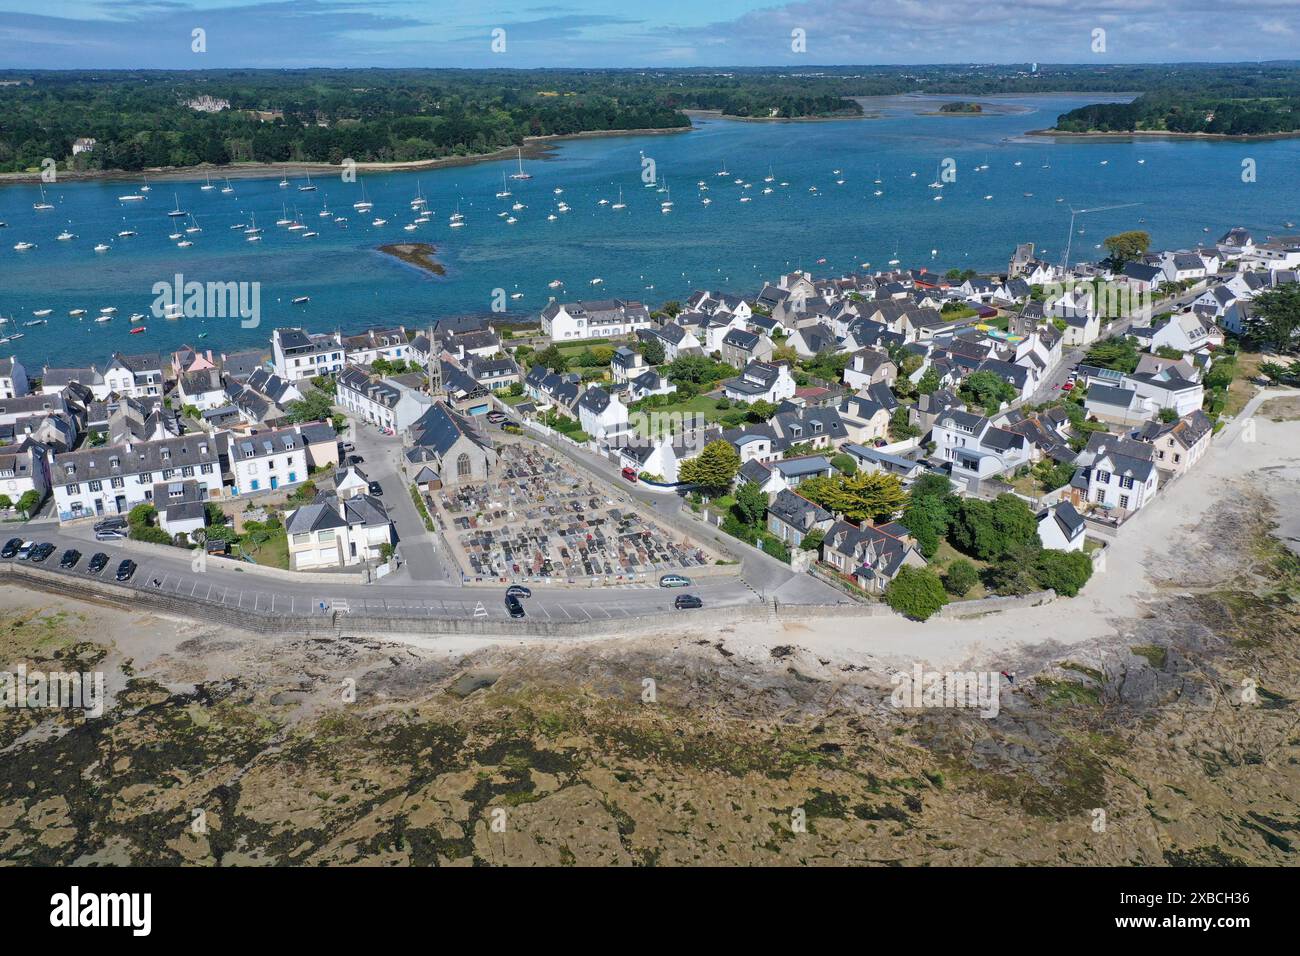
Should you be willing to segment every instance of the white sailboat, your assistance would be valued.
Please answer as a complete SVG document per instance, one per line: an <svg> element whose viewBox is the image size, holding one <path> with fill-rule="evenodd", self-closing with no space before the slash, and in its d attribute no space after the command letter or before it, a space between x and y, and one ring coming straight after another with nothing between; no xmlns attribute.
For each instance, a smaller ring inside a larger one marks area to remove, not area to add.
<svg viewBox="0 0 1300 956"><path fill-rule="evenodd" d="M298 191L303 192L307 192L316 191L317 187L311 183L309 172L305 172L306 182L305 184L298 187Z"/></svg>
<svg viewBox="0 0 1300 956"><path fill-rule="evenodd" d="M373 203L367 200L364 183L363 181L361 185L363 199L353 204L353 208L358 212L367 213L373 208Z"/></svg>
<svg viewBox="0 0 1300 956"><path fill-rule="evenodd" d="M518 172L511 174L511 178L517 180L527 180L532 178L531 174L526 173L522 165L522 152L521 148L517 148L518 166Z"/></svg>
<svg viewBox="0 0 1300 956"><path fill-rule="evenodd" d="M623 193L621 187L619 190L619 200L610 207L615 210L620 210L626 208L626 205L623 200Z"/></svg>
<svg viewBox="0 0 1300 956"><path fill-rule="evenodd" d="M34 209L40 211L49 210L55 207L47 201L42 183L39 188L40 188L41 199L40 202L32 204Z"/></svg>
<svg viewBox="0 0 1300 956"><path fill-rule="evenodd" d="M235 191L228 178L225 179L225 186L219 191L223 194L231 194Z"/></svg>
<svg viewBox="0 0 1300 956"><path fill-rule="evenodd" d="M178 195L174 193L175 204L175 208L167 213L168 216L174 218L187 216L189 214L180 208Z"/></svg>
<svg viewBox="0 0 1300 956"><path fill-rule="evenodd" d="M502 190L496 193L496 198L509 198L512 194L506 182L506 174L502 172L503 182Z"/></svg>
<svg viewBox="0 0 1300 956"><path fill-rule="evenodd" d="M201 191L211 191L216 187L211 183L210 176L211 175L205 174L205 185L200 187Z"/></svg>

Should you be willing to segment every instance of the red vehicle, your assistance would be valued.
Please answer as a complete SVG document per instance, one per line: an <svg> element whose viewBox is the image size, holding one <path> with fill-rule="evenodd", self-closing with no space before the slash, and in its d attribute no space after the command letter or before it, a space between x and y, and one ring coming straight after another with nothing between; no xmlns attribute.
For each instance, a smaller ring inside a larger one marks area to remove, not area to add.
<svg viewBox="0 0 1300 956"><path fill-rule="evenodd" d="M1072 391L1075 387L1073 382L1067 382L1060 387L1064 391Z"/></svg>
<svg viewBox="0 0 1300 956"><path fill-rule="evenodd" d="M624 467L621 471L623 477L628 481L635 484L638 480L638 475L635 469L631 467Z"/></svg>

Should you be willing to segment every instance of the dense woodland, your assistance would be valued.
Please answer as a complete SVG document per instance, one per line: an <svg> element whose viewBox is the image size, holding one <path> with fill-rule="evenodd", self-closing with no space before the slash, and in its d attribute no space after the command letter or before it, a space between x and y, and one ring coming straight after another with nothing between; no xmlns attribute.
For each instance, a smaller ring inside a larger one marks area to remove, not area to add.
<svg viewBox="0 0 1300 956"><path fill-rule="evenodd" d="M686 70L396 70L0 72L0 171L33 170L47 157L78 168L127 170L240 162L408 161L481 154L521 143L526 136L687 126L686 109L710 109L741 117L862 115L860 104L847 97L921 92L964 95L1076 91L1115 93L1146 91L1135 105L1093 106L1062 116L1062 129L1124 129L1135 123L1208 124L1217 132L1265 132L1293 128L1300 88L1300 69L1292 64L1118 66L864 67L811 68L799 73L772 69ZM228 108L208 113L188 106L201 96L230 103ZM77 137L95 138L96 148L73 159L72 144Z"/></svg>

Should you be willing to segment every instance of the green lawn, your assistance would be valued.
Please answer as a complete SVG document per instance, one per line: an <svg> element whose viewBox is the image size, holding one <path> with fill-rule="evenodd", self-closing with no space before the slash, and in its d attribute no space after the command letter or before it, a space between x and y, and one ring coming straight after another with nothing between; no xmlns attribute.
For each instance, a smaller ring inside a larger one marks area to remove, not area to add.
<svg viewBox="0 0 1300 956"><path fill-rule="evenodd" d="M243 546L246 553L250 555L257 564L265 566L289 570L289 563L287 534L283 530L257 545L250 541L246 541Z"/></svg>
<svg viewBox="0 0 1300 956"><path fill-rule="evenodd" d="M634 410L649 412L693 414L703 414L709 423L717 422L723 415L741 406L733 405L727 409L720 409L716 407L718 398L704 395L698 395L688 400L674 403L670 405L647 408L639 403L635 405Z"/></svg>

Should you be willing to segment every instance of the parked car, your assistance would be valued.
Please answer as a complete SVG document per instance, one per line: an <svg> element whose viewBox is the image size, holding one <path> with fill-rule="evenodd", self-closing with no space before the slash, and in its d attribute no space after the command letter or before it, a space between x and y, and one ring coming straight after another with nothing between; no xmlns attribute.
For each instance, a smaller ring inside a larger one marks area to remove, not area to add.
<svg viewBox="0 0 1300 956"><path fill-rule="evenodd" d="M639 479L637 472L633 467L625 467L620 470L623 478L632 483L637 483Z"/></svg>
<svg viewBox="0 0 1300 956"><path fill-rule="evenodd" d="M685 587L689 586L693 583L690 578L679 574L664 574L659 580L659 586L664 588Z"/></svg>
<svg viewBox="0 0 1300 956"><path fill-rule="evenodd" d="M531 590L525 586L516 584L508 587L506 591L507 597L527 598L531 597Z"/></svg>
<svg viewBox="0 0 1300 956"><path fill-rule="evenodd" d="M131 578L137 569L136 563L129 559L124 559L119 565L116 572L116 580L119 582L126 582Z"/></svg>
<svg viewBox="0 0 1300 956"><path fill-rule="evenodd" d="M505 421L507 416L502 412L495 410L487 412L486 419L493 424L499 424Z"/></svg>
<svg viewBox="0 0 1300 956"><path fill-rule="evenodd" d="M66 549L60 559L60 568L65 569L73 569L79 561L82 555L77 549Z"/></svg>
<svg viewBox="0 0 1300 956"><path fill-rule="evenodd" d="M525 617L525 611L518 597L512 595L508 595L505 599L505 605L510 616L517 619Z"/></svg>
<svg viewBox="0 0 1300 956"><path fill-rule="evenodd" d="M1073 382L1067 382L1061 386L1061 391L1072 391L1076 385Z"/></svg>
<svg viewBox="0 0 1300 956"><path fill-rule="evenodd" d="M368 493L377 497L383 496L383 489L379 482L375 481L370 481L368 485Z"/></svg>
<svg viewBox="0 0 1300 956"><path fill-rule="evenodd" d="M92 556L86 568L87 572L93 574L99 574L106 566L109 560L109 556L101 551Z"/></svg>
<svg viewBox="0 0 1300 956"><path fill-rule="evenodd" d="M346 441L341 443L341 449L346 454L351 453L355 451L355 446L353 442Z"/></svg>
<svg viewBox="0 0 1300 956"><path fill-rule="evenodd" d="M117 529L126 530L129 526L128 520L124 517L118 516L112 516L96 522L93 527L96 532L103 530Z"/></svg>
<svg viewBox="0 0 1300 956"><path fill-rule="evenodd" d="M23 543L20 538L13 538L8 540L0 551L0 558L9 559L14 558L18 553Z"/></svg>
<svg viewBox="0 0 1300 956"><path fill-rule="evenodd" d="M691 609L700 608L704 605L699 597L688 594L677 595L673 605L677 609Z"/></svg>
<svg viewBox="0 0 1300 956"><path fill-rule="evenodd" d="M345 460L345 464L350 465L359 465L364 463L364 457L356 454L349 454Z"/></svg>
<svg viewBox="0 0 1300 956"><path fill-rule="evenodd" d="M56 549L52 543L42 543L33 547L30 552L30 561L37 563L44 562Z"/></svg>
<svg viewBox="0 0 1300 956"><path fill-rule="evenodd" d="M126 539L128 535L125 529L112 528L101 530L96 530L94 538L98 541L113 541Z"/></svg>

